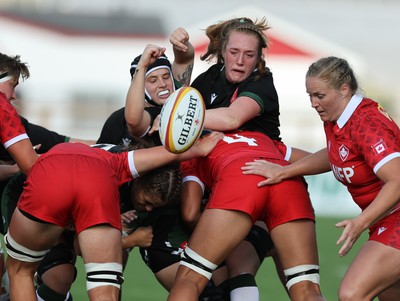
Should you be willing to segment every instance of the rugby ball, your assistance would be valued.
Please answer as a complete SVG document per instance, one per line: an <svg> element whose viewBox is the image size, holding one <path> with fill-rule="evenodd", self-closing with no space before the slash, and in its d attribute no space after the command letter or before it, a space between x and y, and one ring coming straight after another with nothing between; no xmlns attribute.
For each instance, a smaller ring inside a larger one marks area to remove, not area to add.
<svg viewBox="0 0 400 301"><path fill-rule="evenodd" d="M160 114L159 136L164 147L169 151L173 153L181 153L189 149L198 139L203 129L205 113L205 103L199 91L192 87L181 87L172 93L164 104Z"/></svg>

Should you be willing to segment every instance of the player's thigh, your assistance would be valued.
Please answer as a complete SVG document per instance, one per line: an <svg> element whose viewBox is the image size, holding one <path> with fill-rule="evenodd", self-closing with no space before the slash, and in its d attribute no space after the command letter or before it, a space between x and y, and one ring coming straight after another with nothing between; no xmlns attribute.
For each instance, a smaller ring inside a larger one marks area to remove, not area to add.
<svg viewBox="0 0 400 301"><path fill-rule="evenodd" d="M155 273L155 276L162 286L169 291L172 288L176 275L179 266L179 262L177 262Z"/></svg>
<svg viewBox="0 0 400 301"><path fill-rule="evenodd" d="M394 248L375 241L367 241L362 247L352 262L345 275L339 289L344 290L348 288L356 287L362 291L362 295L368 295L375 296L380 292L397 283L397 287L399 290L400 270L400 250Z"/></svg>
<svg viewBox="0 0 400 301"><path fill-rule="evenodd" d="M8 231L12 239L24 247L28 249L36 251L40 251L49 249L57 242L63 231L62 227L52 224L44 222L37 221L27 217L18 209L15 209Z"/></svg>
<svg viewBox="0 0 400 301"><path fill-rule="evenodd" d="M122 244L121 235L121 231L108 225L97 225L84 230L78 234L78 240L82 256L85 263L95 262L100 263L115 262L122 263Z"/></svg>
<svg viewBox="0 0 400 301"><path fill-rule="evenodd" d="M121 231L106 224L102 224L85 229L78 234L78 240L87 275L87 288L90 301L104 300L117 301L118 299L120 286L123 282L122 273L122 242ZM99 277L102 279L97 279Z"/></svg>
<svg viewBox="0 0 400 301"><path fill-rule="evenodd" d="M200 220L190 238L188 245L191 249L206 259L216 264L220 264L228 255L246 236L250 230L252 225L252 219L248 214L238 211L233 210L211 209L206 209L202 215Z"/></svg>
<svg viewBox="0 0 400 301"><path fill-rule="evenodd" d="M280 225L272 229L270 233L283 268L285 269L303 264L318 264L318 257L315 226L314 221L307 219L301 219L288 222Z"/></svg>

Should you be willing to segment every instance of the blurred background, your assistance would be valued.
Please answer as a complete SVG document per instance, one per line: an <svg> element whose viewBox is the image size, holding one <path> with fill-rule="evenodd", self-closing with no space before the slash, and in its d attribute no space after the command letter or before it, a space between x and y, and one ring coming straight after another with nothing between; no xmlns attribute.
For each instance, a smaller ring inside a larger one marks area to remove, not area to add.
<svg viewBox="0 0 400 301"><path fill-rule="evenodd" d="M272 42L270 50L266 55L268 65L273 72L281 104L282 137L287 144L313 151L324 147L324 136L321 122L310 106L304 85L304 77L310 63L323 56L334 55L346 58L353 67L365 94L382 103L397 121L400 110L400 62L398 55L400 48L400 37L397 29L400 28L400 3L395 0L284 0L277 1L259 0L246 1L238 0L215 1L209 0L184 2L173 0L87 0L83 1L73 0L64 1L48 0L1 0L0 5L0 51L10 55L18 54L30 65L31 77L18 88L19 96L17 105L22 115L31 121L63 134L79 138L97 139L106 118L115 110L123 106L130 81L129 68L134 57L141 53L147 42L167 47L167 56L173 57L168 39L171 32L178 27L185 27L196 50L196 60L193 78L207 68L207 64L198 60L208 41L203 31L207 26L218 21L234 17L266 18L272 28L267 32ZM307 179L315 208L319 215L351 215L357 212L346 192L328 174Z"/></svg>

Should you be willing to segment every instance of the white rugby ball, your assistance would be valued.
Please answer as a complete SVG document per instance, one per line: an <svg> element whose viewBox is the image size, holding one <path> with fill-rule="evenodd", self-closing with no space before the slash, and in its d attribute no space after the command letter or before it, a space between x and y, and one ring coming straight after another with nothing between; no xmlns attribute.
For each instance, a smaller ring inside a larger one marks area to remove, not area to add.
<svg viewBox="0 0 400 301"><path fill-rule="evenodd" d="M199 91L192 87L181 87L171 94L163 106L160 115L160 120L159 133L161 142L166 149L173 153L181 153L189 149L198 139L203 129L205 112L205 105L202 97Z"/></svg>

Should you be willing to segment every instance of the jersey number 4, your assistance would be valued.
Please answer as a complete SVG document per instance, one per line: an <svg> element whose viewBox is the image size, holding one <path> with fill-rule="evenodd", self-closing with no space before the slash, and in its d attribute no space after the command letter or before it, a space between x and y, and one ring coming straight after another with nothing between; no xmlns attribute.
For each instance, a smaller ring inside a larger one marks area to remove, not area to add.
<svg viewBox="0 0 400 301"><path fill-rule="evenodd" d="M235 133L233 137L229 136L225 136L223 139L225 142L229 144L234 143L243 142L241 143L246 143L250 146L257 146L256 139L254 138L249 138Z"/></svg>

